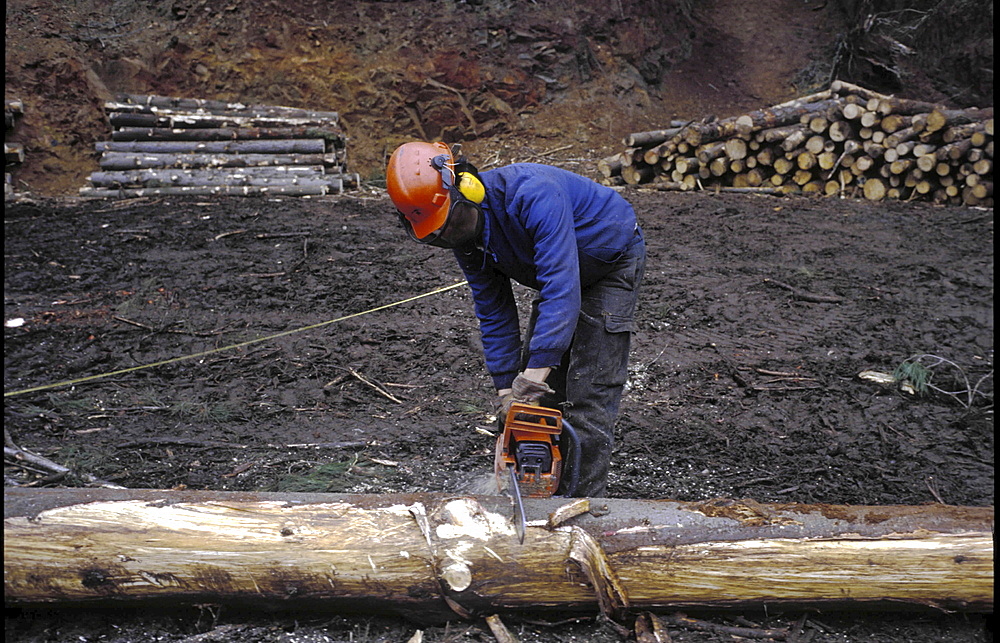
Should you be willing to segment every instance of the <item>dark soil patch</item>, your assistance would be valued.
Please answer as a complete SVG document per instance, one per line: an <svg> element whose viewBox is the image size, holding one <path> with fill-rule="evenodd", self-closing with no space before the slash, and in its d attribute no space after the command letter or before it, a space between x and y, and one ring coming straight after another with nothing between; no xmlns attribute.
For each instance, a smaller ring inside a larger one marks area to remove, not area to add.
<svg viewBox="0 0 1000 643"><path fill-rule="evenodd" d="M460 277L448 253L412 244L395 225L385 197L310 200L254 199L137 200L117 202L36 201L8 206L5 215L5 394L205 352L202 356L5 398L5 425L16 442L75 469L127 487L351 492L454 491L491 467L493 441L475 428L490 428L493 394L483 366L471 303L464 286L362 315L358 314L454 284ZM772 502L993 505L993 211L911 204L648 192L627 190L646 232L650 252L628 389L618 429L609 493L614 497L704 500L722 496ZM275 614L262 615L206 606L163 613L7 611L6 637L15 641L103 640L298 641L397 641L409 639L416 626L387 618ZM809 613L803 623L811 641L991 641L991 616ZM950 393L910 394L858 378L865 369L890 373L907 358L925 353L946 360L932 370L932 383ZM618 641L614 630L593 620L550 626L511 617L510 623L522 641ZM425 629L424 641L493 640L482 622ZM739 614L762 627L793 627L803 614ZM674 641L729 641L729 636L677 630ZM7 484L38 484L38 475L5 466ZM207 352L313 325L317 327L217 352ZM716 623L737 624L737 614L702 615ZM396 402L353 374L380 383Z"/></svg>

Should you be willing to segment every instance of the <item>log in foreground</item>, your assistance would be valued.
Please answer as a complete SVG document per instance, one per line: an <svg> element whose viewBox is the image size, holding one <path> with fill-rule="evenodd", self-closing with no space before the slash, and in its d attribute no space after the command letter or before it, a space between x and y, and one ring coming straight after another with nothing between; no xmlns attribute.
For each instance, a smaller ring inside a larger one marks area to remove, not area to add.
<svg viewBox="0 0 1000 643"><path fill-rule="evenodd" d="M343 611L393 612L425 623L509 611L596 612L619 618L629 611L668 608L927 608L987 612L993 609L993 507L913 506L764 505L745 500L718 500L699 503L616 499L527 499L528 528L523 546L515 536L510 501L506 497L433 494L359 495L91 489L9 489L5 489L4 564L6 605L55 604L231 603Z"/></svg>

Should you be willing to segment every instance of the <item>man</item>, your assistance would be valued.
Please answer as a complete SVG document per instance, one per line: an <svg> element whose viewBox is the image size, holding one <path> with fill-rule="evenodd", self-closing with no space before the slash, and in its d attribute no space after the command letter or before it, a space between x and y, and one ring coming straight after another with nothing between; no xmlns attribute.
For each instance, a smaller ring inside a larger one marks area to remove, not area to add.
<svg viewBox="0 0 1000 643"><path fill-rule="evenodd" d="M644 271L645 245L633 209L617 192L571 172L540 164L514 164L480 173L464 157L456 158L444 143L411 142L397 148L387 164L387 186L404 228L418 242L452 250L470 285L481 330L486 364L500 398L502 417L513 401L561 407L579 440L580 470L564 473L560 494L584 497L606 496L614 425L627 376L627 364L638 289ZM511 279L538 291L523 342ZM574 489L565 485L575 479Z"/></svg>

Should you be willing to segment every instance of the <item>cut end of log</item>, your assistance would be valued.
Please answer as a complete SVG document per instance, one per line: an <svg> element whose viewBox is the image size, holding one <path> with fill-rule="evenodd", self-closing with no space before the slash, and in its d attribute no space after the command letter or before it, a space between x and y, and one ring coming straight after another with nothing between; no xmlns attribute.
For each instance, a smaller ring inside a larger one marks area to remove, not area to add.
<svg viewBox="0 0 1000 643"><path fill-rule="evenodd" d="M627 185L651 184L658 189L742 189L765 185L799 193L843 196L856 194L872 200L925 198L949 204L992 205L992 188L964 189L980 185L978 177L992 172L992 110L950 110L934 104L888 96L838 80L827 91L734 117L698 120L667 129L631 135L625 139L626 151L599 162L598 169L605 178L618 177ZM839 184L836 189L829 183L834 180Z"/></svg>

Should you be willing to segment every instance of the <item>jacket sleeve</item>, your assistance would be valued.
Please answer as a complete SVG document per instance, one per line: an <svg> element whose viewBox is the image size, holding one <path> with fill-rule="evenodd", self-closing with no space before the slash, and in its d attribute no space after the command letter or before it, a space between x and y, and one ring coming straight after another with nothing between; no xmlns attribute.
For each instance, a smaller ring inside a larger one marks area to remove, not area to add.
<svg viewBox="0 0 1000 643"><path fill-rule="evenodd" d="M532 189L523 191L512 209L517 212L522 224L533 242L533 257L539 294L538 313L529 348L528 368L558 366L564 353L568 350L577 324L581 303L581 290L579 258L571 199L562 188L553 182L541 181Z"/></svg>
<svg viewBox="0 0 1000 643"><path fill-rule="evenodd" d="M497 390L509 388L519 371L521 346L519 319L510 279L485 264L482 252L466 253L456 249L455 255L472 291L476 315L479 320L486 365Z"/></svg>

